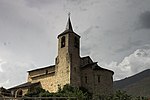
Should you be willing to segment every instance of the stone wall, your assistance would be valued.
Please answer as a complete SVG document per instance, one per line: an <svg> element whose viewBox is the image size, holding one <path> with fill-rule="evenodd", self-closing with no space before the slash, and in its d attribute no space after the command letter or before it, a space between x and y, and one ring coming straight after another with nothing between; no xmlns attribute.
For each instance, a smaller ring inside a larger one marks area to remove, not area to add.
<svg viewBox="0 0 150 100"><path fill-rule="evenodd" d="M99 67L96 71L94 68L99 65L92 61L92 60L89 56L81 58L80 57L80 36L73 32L74 33L67 33L63 34L58 37L58 55L55 60L55 66L48 67L42 68L37 70L29 71L28 80L28 82L32 82L32 83L41 81L40 82L43 89L50 91L48 92L55 92L58 90L58 86L59 86L63 87L64 85L69 84L73 86L79 87L80 86L84 87L89 90L89 92L93 93L95 96L98 95L108 94L112 93L113 80L112 75L113 77L113 73L110 71ZM75 41L78 40L78 46L74 45L76 44ZM65 37L65 42L63 42L63 47L62 44L62 39L64 39Z"/></svg>
<svg viewBox="0 0 150 100"><path fill-rule="evenodd" d="M93 70L89 67L82 69L81 72L81 79L82 87L86 88L86 90L87 88L89 92L93 93Z"/></svg>
<svg viewBox="0 0 150 100"><path fill-rule="evenodd" d="M54 61L56 62L56 71L55 69L56 73L57 79L56 83L62 87L66 84L70 84L70 58L68 48L69 44L68 43L69 39L69 35L67 33L65 36L65 46L63 47L61 47L61 40L64 35L59 37L58 40L58 55L56 59L58 61Z"/></svg>
<svg viewBox="0 0 150 100"><path fill-rule="evenodd" d="M92 59L88 56L81 58L80 65L82 67L90 63L93 63Z"/></svg>
<svg viewBox="0 0 150 100"><path fill-rule="evenodd" d="M81 79L80 64L80 37L74 33L73 34L69 34L69 47L70 61L70 72L71 70L70 77L70 83L72 86L76 86L77 87L81 86ZM75 45L75 41L77 40L78 40L78 46ZM76 37L76 40L75 39Z"/></svg>
<svg viewBox="0 0 150 100"><path fill-rule="evenodd" d="M32 70L28 72L28 82L31 82L33 79L34 78L42 76L48 74L56 72L55 71L55 66L51 66L43 68L40 69Z"/></svg>
<svg viewBox="0 0 150 100"><path fill-rule="evenodd" d="M113 77L112 79L113 73L111 71L105 70L101 69L103 70L93 70L92 67L88 67L83 69L82 70L82 86L89 90L89 92L93 93L95 95L93 96L102 95L108 95L112 93L113 91Z"/></svg>
<svg viewBox="0 0 150 100"><path fill-rule="evenodd" d="M56 83L57 77L56 79L55 72L55 67L49 67L45 68L37 70L32 71L28 73L28 82L37 83L35 82L40 82L43 89L48 90L50 92L56 92L58 88L58 87Z"/></svg>
<svg viewBox="0 0 150 100"><path fill-rule="evenodd" d="M107 70L102 70L104 69L100 70L93 70L94 75L92 76L94 76L93 80L94 78L93 83L94 81L93 89L94 87L93 91L94 95L108 95L112 93L113 93L113 77L112 79L113 73Z"/></svg>
<svg viewBox="0 0 150 100"><path fill-rule="evenodd" d="M39 82L40 80L41 86L42 88L49 91L50 92L56 92L58 88L57 84L55 83L56 79L55 73L50 73L52 74L49 74L37 77L33 78L32 83Z"/></svg>
<svg viewBox="0 0 150 100"><path fill-rule="evenodd" d="M80 55L79 57L80 53L80 43L79 43L79 47L77 49L75 46L75 37L79 40L77 41L80 42L79 39L80 37L74 33L68 33L64 35L58 37L58 55L56 59L56 68L57 84L58 84L62 87L67 84L69 84L77 87L80 86L81 82L80 79L81 81L80 72ZM64 36L65 38L65 46L63 47L61 47L61 40Z"/></svg>

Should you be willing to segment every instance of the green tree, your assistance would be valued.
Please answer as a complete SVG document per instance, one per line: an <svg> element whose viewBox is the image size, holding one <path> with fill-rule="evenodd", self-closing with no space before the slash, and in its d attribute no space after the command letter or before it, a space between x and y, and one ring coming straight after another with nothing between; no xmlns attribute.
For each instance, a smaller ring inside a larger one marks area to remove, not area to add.
<svg viewBox="0 0 150 100"><path fill-rule="evenodd" d="M67 97L69 98L74 97L79 99L80 100L85 100L85 98L90 98L91 95L85 88L79 88L71 86L67 84L68 85L65 85L62 89L59 85L58 87L58 91L55 93L51 93L47 91L46 92L43 88L39 87L36 87L33 89L27 92L27 94L25 94L25 97ZM63 100L62 98L61 100ZM69 100L71 100L70 98ZM92 99L88 99L90 100Z"/></svg>
<svg viewBox="0 0 150 100"><path fill-rule="evenodd" d="M120 91L120 90L119 91L116 91L116 93L112 95L108 96L104 98L102 100L149 100L146 97L141 97L139 96L139 97L133 97L134 96L128 95L125 91ZM100 99L101 100L101 99Z"/></svg>
<svg viewBox="0 0 150 100"><path fill-rule="evenodd" d="M53 95L49 92L40 87L36 87L32 90L28 90L27 94L25 94L25 96L30 97L49 97Z"/></svg>
<svg viewBox="0 0 150 100"><path fill-rule="evenodd" d="M119 91L121 90L117 91L115 92L117 93L107 96L103 97L103 100L132 100L132 97L129 95L125 93L127 92L123 91Z"/></svg>
<svg viewBox="0 0 150 100"><path fill-rule="evenodd" d="M58 93L57 91L56 96L67 97L76 97L80 100L85 100L83 99L88 98L88 93L89 95L88 91L83 91L83 88L81 91L81 88L74 87L67 84L61 89L59 86Z"/></svg>
<svg viewBox="0 0 150 100"><path fill-rule="evenodd" d="M136 100L148 100L148 98L139 96L134 99Z"/></svg>

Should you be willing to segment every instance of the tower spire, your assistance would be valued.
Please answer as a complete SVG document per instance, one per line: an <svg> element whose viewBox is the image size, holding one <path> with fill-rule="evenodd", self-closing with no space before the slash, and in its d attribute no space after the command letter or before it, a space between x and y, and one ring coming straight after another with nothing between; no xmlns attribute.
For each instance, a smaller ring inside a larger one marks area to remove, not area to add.
<svg viewBox="0 0 150 100"><path fill-rule="evenodd" d="M72 24L71 25L70 15L71 13L69 11L68 16L68 21L66 26L66 30L71 31L73 31Z"/></svg>

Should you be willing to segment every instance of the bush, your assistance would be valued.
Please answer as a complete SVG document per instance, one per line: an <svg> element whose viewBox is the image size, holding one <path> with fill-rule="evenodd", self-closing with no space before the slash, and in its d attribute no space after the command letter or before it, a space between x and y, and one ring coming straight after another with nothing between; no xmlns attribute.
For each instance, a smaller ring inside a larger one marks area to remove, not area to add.
<svg viewBox="0 0 150 100"><path fill-rule="evenodd" d="M83 91L84 89L83 88L81 89L82 88L73 87L67 84L68 85L66 85L61 89L59 86L58 92L56 94L57 96L66 97L76 97L80 100L82 100L86 98L88 98L89 94L89 92L87 91Z"/></svg>
<svg viewBox="0 0 150 100"><path fill-rule="evenodd" d="M141 96L137 97L134 97L130 95L129 95L124 91L119 91L121 90L117 91L116 92L116 93L112 95L105 97L103 100L149 100L145 97L139 97ZM101 100L103 99L99 99Z"/></svg>
<svg viewBox="0 0 150 100"><path fill-rule="evenodd" d="M71 86L67 84L68 85L65 85L61 90L61 87L58 87L58 91L55 93L51 93L47 91L46 91L40 87L37 87L32 90L33 91L28 91L27 94L24 95L27 97L75 97L79 99L80 100L82 100L86 98L90 98L91 96L91 94L84 88L79 88Z"/></svg>
<svg viewBox="0 0 150 100"><path fill-rule="evenodd" d="M25 96L30 97L75 97L79 99L80 100L92 100L92 95L89 91L88 93L88 90L82 87L79 88L71 86L67 84L68 85L65 85L62 89L59 85L58 90L56 93L51 93L47 91L46 91L40 87L37 87L32 90L33 91L28 91L26 95L25 93ZM145 97L134 97L130 95L129 95L124 91L122 91L118 90L120 91L115 91L117 92L113 94L108 96L102 95L104 96L97 96L99 97L95 100L149 100ZM63 100L67 100L65 99L60 99ZM72 99L67 99L70 100Z"/></svg>

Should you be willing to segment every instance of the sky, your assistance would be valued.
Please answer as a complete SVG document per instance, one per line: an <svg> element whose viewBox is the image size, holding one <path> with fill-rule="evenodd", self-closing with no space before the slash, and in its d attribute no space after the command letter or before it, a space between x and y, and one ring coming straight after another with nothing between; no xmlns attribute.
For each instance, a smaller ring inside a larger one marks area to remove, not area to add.
<svg viewBox="0 0 150 100"><path fill-rule="evenodd" d="M150 5L150 0L0 0L0 86L7 88L23 83L27 81L27 71L37 68L41 68L49 65L53 65L55 61L55 57L57 56L57 35L63 32L65 28L67 22L68 12L71 12L71 19L74 31L81 36L81 57L90 56L93 60L97 62L100 67L106 68L115 71L114 80L124 79L125 78L150 68Z"/></svg>

